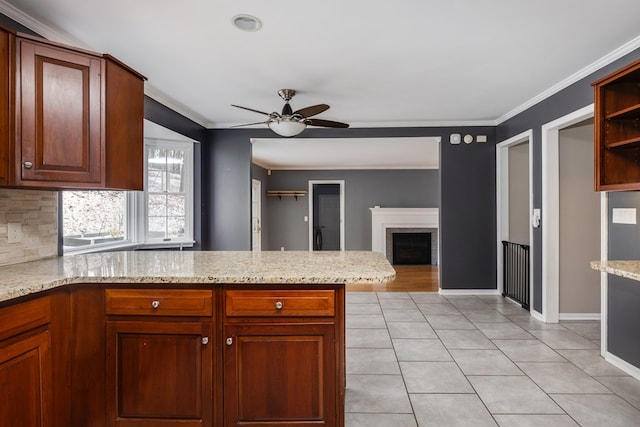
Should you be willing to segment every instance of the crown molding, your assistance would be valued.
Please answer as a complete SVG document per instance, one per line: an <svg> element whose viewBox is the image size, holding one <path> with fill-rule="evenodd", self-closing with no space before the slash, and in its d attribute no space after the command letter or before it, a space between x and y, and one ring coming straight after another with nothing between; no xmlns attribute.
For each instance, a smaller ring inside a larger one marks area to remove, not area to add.
<svg viewBox="0 0 640 427"><path fill-rule="evenodd" d="M30 16L8 3L4 0L0 0L0 13L5 15L49 40L74 46L90 50L95 50L94 48L66 33L52 28ZM210 121L195 113L185 106L170 98L149 83L145 81L145 95L149 96L160 103L204 127L210 124Z"/></svg>
<svg viewBox="0 0 640 427"><path fill-rule="evenodd" d="M350 122L349 124L351 129L360 128L408 128L431 127L488 127L496 126L495 120L483 120L479 121L400 121L396 122L392 121L386 122ZM210 123L210 129L227 129L240 124L238 123ZM249 126L244 126L243 129L259 129L265 127L261 123Z"/></svg>
<svg viewBox="0 0 640 427"><path fill-rule="evenodd" d="M69 34L59 30L54 29L30 16L4 0L0 0L0 13L1 13L39 34L43 37L49 40L60 43L73 45L85 49L92 50L92 48Z"/></svg>
<svg viewBox="0 0 640 427"><path fill-rule="evenodd" d="M530 108L536 104L546 99L604 67L639 48L640 48L640 36L638 36L575 73L517 107L495 120L496 126Z"/></svg>
<svg viewBox="0 0 640 427"><path fill-rule="evenodd" d="M198 124L208 129L211 122L182 104L169 97L147 81L145 84L145 95L153 99L168 108L180 114Z"/></svg>

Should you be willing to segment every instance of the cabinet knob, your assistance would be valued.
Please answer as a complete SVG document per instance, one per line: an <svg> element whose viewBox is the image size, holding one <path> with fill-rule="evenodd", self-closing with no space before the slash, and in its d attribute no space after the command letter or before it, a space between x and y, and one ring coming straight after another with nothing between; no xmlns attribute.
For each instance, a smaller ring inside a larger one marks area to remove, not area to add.
<svg viewBox="0 0 640 427"><path fill-rule="evenodd" d="M31 169L33 167L33 163L28 161L26 162L24 162L23 165L25 169Z"/></svg>
<svg viewBox="0 0 640 427"><path fill-rule="evenodd" d="M229 346L233 344L233 339L232 337L228 337L226 340L226 344Z"/></svg>
<svg viewBox="0 0 640 427"><path fill-rule="evenodd" d="M202 337L201 340L202 344L204 345L208 344L209 340L209 337L205 336L206 337Z"/></svg>
<svg viewBox="0 0 640 427"><path fill-rule="evenodd" d="M275 307L277 310L281 310L282 309L284 304L282 303L284 302L278 301L275 303Z"/></svg>
<svg viewBox="0 0 640 427"><path fill-rule="evenodd" d="M155 301L152 301L151 305L153 309L157 309L159 307L160 303L158 300L153 300Z"/></svg>

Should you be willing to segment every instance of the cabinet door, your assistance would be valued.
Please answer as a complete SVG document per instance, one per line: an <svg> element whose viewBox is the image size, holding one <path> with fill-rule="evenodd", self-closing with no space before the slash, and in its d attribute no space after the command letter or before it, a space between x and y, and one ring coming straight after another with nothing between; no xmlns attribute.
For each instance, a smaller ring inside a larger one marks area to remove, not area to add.
<svg viewBox="0 0 640 427"><path fill-rule="evenodd" d="M36 181L33 185L45 185L49 182L86 183L99 183L103 181L101 163L104 159L104 148L102 144L104 137L102 110L102 79L104 64L102 58L50 46L26 40L19 40L19 67L17 71L19 79L17 98L18 131L16 137L20 150L19 178L26 186L31 181Z"/></svg>
<svg viewBox="0 0 640 427"><path fill-rule="evenodd" d="M52 371L50 345L50 336L48 330L39 334L22 339L0 349L0 418L2 426L39 426L46 427L52 425L51 417L52 409Z"/></svg>
<svg viewBox="0 0 640 427"><path fill-rule="evenodd" d="M212 335L212 325L205 323L173 322L144 322L108 321L107 326L107 418L109 426L129 426L142 427L178 425L186 427L212 425L213 411L213 377L213 342L208 342Z"/></svg>
<svg viewBox="0 0 640 427"><path fill-rule="evenodd" d="M336 401L337 391L335 328L334 324L283 324L277 325L257 324L251 325L225 325L224 375L224 398L225 426L255 426L270 427L292 425L299 427L321 425L336 426Z"/></svg>

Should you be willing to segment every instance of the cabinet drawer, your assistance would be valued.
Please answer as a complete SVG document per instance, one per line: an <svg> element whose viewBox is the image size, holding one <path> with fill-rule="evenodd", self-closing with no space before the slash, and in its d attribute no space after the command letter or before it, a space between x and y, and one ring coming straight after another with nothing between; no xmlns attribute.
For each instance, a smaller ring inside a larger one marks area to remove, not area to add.
<svg viewBox="0 0 640 427"><path fill-rule="evenodd" d="M16 335L23 332L48 323L51 321L51 299L47 296L20 303L0 309L0 340Z"/></svg>
<svg viewBox="0 0 640 427"><path fill-rule="evenodd" d="M106 313L112 315L135 315L158 316L209 316L213 315L212 302L212 291L208 290L131 290L107 289L105 297L106 307Z"/></svg>
<svg viewBox="0 0 640 427"><path fill-rule="evenodd" d="M226 290L225 295L225 315L231 317L240 316L316 316L331 317L335 315L335 291L331 290L284 290L280 291L268 290Z"/></svg>

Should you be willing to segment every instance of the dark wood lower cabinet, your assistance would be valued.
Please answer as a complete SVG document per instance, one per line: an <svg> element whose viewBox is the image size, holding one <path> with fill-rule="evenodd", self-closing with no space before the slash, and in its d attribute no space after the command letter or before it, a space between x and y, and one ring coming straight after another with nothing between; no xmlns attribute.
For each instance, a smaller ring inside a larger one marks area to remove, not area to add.
<svg viewBox="0 0 640 427"><path fill-rule="evenodd" d="M4 426L47 427L52 425L52 405L53 399L51 355L51 341L49 332L45 331L22 338L0 349L0 424Z"/></svg>
<svg viewBox="0 0 640 427"><path fill-rule="evenodd" d="M344 426L345 347L344 342L344 288L338 285L315 286L275 285L223 285L183 287L120 286L87 284L58 289L53 293L0 305L0 426L39 427L169 427L229 427Z"/></svg>
<svg viewBox="0 0 640 427"><path fill-rule="evenodd" d="M271 427L291 425L299 426L336 425L336 397L338 382L336 378L335 324L292 324L286 325L252 324L248 325L225 325L226 347L224 353L224 400L225 426L256 426Z"/></svg>
<svg viewBox="0 0 640 427"><path fill-rule="evenodd" d="M107 418L109 426L153 427L168 426L211 426L213 418L213 341L213 328L211 323L159 321L107 321Z"/></svg>

